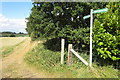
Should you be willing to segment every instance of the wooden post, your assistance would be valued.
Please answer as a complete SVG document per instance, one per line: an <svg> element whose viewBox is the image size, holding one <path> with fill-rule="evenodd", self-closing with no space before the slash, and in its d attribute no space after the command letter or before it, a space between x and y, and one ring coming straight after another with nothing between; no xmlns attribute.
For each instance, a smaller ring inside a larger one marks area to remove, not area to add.
<svg viewBox="0 0 120 80"><path fill-rule="evenodd" d="M93 20L93 9L91 9L90 16L91 17L90 20L90 67L92 67L92 32Z"/></svg>
<svg viewBox="0 0 120 80"><path fill-rule="evenodd" d="M61 42L61 64L64 64L64 49L65 43L65 39L62 39Z"/></svg>
<svg viewBox="0 0 120 80"><path fill-rule="evenodd" d="M72 48L72 44L68 44L68 65L71 65L72 63L72 52L70 51Z"/></svg>

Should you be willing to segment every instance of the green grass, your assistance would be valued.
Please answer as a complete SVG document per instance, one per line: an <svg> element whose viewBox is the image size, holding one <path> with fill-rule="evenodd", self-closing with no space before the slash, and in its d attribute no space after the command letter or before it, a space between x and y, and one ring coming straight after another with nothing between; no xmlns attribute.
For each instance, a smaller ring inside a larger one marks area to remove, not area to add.
<svg viewBox="0 0 120 80"><path fill-rule="evenodd" d="M2 53L2 55L5 55L11 53L14 49L14 47L7 47Z"/></svg>
<svg viewBox="0 0 120 80"><path fill-rule="evenodd" d="M98 66L96 61L95 63L94 61L93 65L94 69L93 67L92 72L90 68L86 66L78 59L73 55L72 58L73 56L73 64L70 66L67 65L67 52L65 52L65 64L63 65L60 64L60 53L59 51L55 51L49 50L45 47L44 42L42 45L41 42L38 46L28 53L26 54L25 61L30 65L31 65L40 70L44 70L49 73L53 74L56 78L118 78L118 70L113 68L112 66ZM80 54L88 63L89 59L89 55L88 55L84 53L80 53Z"/></svg>

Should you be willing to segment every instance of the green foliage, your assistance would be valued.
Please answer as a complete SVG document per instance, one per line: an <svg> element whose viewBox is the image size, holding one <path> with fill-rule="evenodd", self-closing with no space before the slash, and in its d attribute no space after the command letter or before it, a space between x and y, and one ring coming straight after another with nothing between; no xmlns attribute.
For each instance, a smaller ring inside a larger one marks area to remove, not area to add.
<svg viewBox="0 0 120 80"><path fill-rule="evenodd" d="M50 37L53 38L53 37L61 39L62 38L66 39L66 43L70 43L74 44L75 48L79 48L78 47L83 50L86 49L88 52L89 48L89 27L90 23L89 19L83 20L83 16L90 14L90 12L89 14L91 8L96 9L103 8L107 7L109 10L108 12L100 14L96 14L94 22L95 28L94 26L93 35L93 43L94 53L98 53L100 56L104 58L104 59L109 58L113 60L119 60L120 58L120 35L120 26L119 28L120 22L118 22L120 12L119 10L120 4L119 2L115 3L116 2L105 3L107 2L93 3L75 2L33 2L33 5L32 12L28 18L26 19L28 20L27 27L26 29L28 33L32 38L32 40L34 40L40 37L42 38L46 38Z"/></svg>
<svg viewBox="0 0 120 80"><path fill-rule="evenodd" d="M0 34L0 37L10 37L10 34L11 36L12 32L0 32L1 36Z"/></svg>
<svg viewBox="0 0 120 80"><path fill-rule="evenodd" d="M17 33L13 32L0 32L1 36L0 34L0 37L28 37L28 34L23 33L21 32Z"/></svg>
<svg viewBox="0 0 120 80"><path fill-rule="evenodd" d="M118 19L119 15L117 14L120 14L119 8L120 2L114 3L116 2L113 2L109 3L106 7L109 9L108 12L100 14L97 14L97 19L95 19L93 32L94 36L93 34L94 51L96 51L100 56L104 58L104 59L109 58L113 60L119 60L120 58L120 31L119 33L120 29L120 23Z"/></svg>
<svg viewBox="0 0 120 80"><path fill-rule="evenodd" d="M60 53L58 52L54 52L46 49L43 44L41 45L42 44L39 45L34 49L30 52L28 53L25 59L30 63L37 65L41 64L41 67L47 70L49 70L49 68L53 68L55 65L59 63L60 59Z"/></svg>
<svg viewBox="0 0 120 80"><path fill-rule="evenodd" d="M13 34L11 34L10 37L15 37L15 35Z"/></svg>
<svg viewBox="0 0 120 80"><path fill-rule="evenodd" d="M26 30L27 30L29 35L33 38L45 37L52 36L54 32L54 28L55 30L54 26L51 13L51 9L53 9L52 3L41 3L37 2L39 3L34 2L33 5L35 6L32 8L32 12L28 19L27 27Z"/></svg>
<svg viewBox="0 0 120 80"><path fill-rule="evenodd" d="M53 39L48 39L44 44L45 48L53 51L60 51L61 49L60 43L61 45L60 41L61 42L59 38L51 38Z"/></svg>
<svg viewBox="0 0 120 80"><path fill-rule="evenodd" d="M61 71L62 68L66 67L65 70L67 68L67 64L66 66L67 62L67 52L65 52L65 58L64 56L65 60L65 63L64 61L65 65L62 66L60 63L60 55L61 55L59 51L52 51L45 47L47 46L45 44L50 42L51 41L46 42L48 41L45 42L41 44L40 44L30 52L28 53L27 54L25 58L26 61L31 64L31 63L37 66L38 66L43 69L48 70L51 72L52 70L52 72L56 72L57 70L60 71ZM74 56L76 55L73 55L73 59L72 57L73 61L73 65L74 63L73 67L76 68L80 69L79 68L81 66L82 67L86 67L79 59ZM81 55L85 60L89 61L89 58L87 54L81 53ZM54 45L55 47L57 46L55 45ZM78 66L79 64L79 67Z"/></svg>
<svg viewBox="0 0 120 80"><path fill-rule="evenodd" d="M80 47L84 48L89 46L89 26L90 24L89 19L85 20L84 21L83 16L88 15L90 11L91 8L94 7L94 9L103 7L108 3L96 3L100 5L99 6L93 3L77 2L56 2L52 3L48 2L33 2L33 5L32 12L28 18L26 19L28 20L27 27L26 29L28 33L32 38L34 41L37 38L42 37L46 37L44 38L50 37L61 38L65 38L67 43L73 43L77 48L78 46L79 45L83 45ZM88 47L87 49L89 49Z"/></svg>

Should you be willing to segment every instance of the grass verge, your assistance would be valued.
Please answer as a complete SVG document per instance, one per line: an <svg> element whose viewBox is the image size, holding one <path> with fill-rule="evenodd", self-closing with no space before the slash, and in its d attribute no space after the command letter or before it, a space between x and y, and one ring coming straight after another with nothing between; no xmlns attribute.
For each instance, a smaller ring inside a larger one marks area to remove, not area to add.
<svg viewBox="0 0 120 80"><path fill-rule="evenodd" d="M41 70L45 71L51 74L56 78L118 78L118 70L113 68L112 66L98 66L96 61L95 63L94 61L93 65L94 69L93 67L92 72L90 68L86 66L78 59L73 55L72 58L73 56L73 64L70 66L67 65L67 52L65 52L65 64L63 65L60 64L60 52L58 51L52 51L46 48L44 44L43 46L44 43L39 43L41 44L37 44L39 45L33 49L33 50L26 54L25 59L25 60L28 64L33 66L38 69ZM88 55L84 53L80 53L80 54L85 60L89 61L89 55Z"/></svg>

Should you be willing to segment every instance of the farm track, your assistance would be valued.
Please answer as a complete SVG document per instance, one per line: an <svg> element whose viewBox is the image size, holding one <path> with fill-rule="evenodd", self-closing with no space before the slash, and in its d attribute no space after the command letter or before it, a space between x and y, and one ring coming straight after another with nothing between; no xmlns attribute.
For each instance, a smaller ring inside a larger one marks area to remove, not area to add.
<svg viewBox="0 0 120 80"><path fill-rule="evenodd" d="M2 78L44 78L46 77L45 74L41 73L43 72L39 72L36 70L32 69L27 65L26 64L24 61L25 54L28 52L37 45L38 42L37 41L35 42L31 42L31 39L28 37L26 37L26 38L23 43L22 43L18 46L16 47L12 54L11 54L7 56L2 59Z"/></svg>

